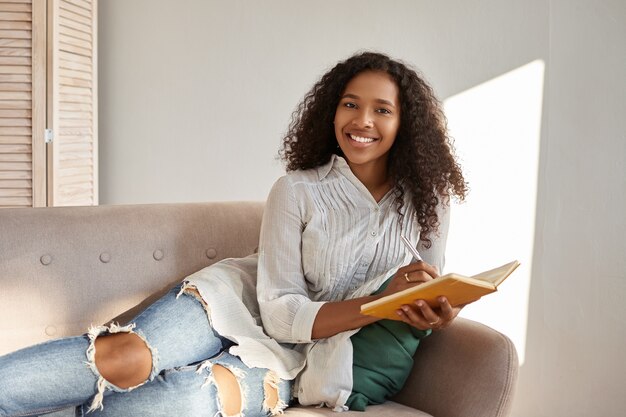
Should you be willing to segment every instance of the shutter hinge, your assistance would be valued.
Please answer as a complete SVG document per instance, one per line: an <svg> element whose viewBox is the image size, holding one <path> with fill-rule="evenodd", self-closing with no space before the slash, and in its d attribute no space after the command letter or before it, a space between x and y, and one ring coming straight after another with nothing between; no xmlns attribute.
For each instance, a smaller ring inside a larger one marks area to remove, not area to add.
<svg viewBox="0 0 626 417"><path fill-rule="evenodd" d="M54 137L54 133L52 129L45 129L45 143L48 144L53 142Z"/></svg>

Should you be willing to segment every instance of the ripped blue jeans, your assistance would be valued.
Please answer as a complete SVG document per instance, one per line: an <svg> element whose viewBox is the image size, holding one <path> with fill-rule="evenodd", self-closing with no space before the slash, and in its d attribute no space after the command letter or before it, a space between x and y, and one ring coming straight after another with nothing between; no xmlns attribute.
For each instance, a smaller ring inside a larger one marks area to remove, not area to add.
<svg viewBox="0 0 626 417"><path fill-rule="evenodd" d="M180 284L138 315L128 326L121 327L117 325L94 327L85 335L54 340L20 350L0 357L0 416L34 416L76 406L76 415L137 417L142 416L226 416L212 368L219 365L231 372L240 388L241 401L238 405L239 413L229 415L252 417L280 414L291 400L292 381L281 380L271 370L248 367L237 357L227 352L232 343L213 331L201 301L187 292L181 292ZM146 344L152 354L152 370L147 382L124 390L108 382L100 375L95 362L95 339L99 336L119 332L135 332Z"/></svg>

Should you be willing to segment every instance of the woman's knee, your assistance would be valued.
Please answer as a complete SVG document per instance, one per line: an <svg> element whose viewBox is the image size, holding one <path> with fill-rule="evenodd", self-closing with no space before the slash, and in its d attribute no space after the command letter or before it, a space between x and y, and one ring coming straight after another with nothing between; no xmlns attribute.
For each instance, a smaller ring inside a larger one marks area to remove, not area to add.
<svg viewBox="0 0 626 417"><path fill-rule="evenodd" d="M150 376L152 370L153 362L152 354L145 341L135 333L129 332L122 332L98 336L95 341L95 364L101 376L110 383L120 388L124 389L136 386L146 381Z"/></svg>

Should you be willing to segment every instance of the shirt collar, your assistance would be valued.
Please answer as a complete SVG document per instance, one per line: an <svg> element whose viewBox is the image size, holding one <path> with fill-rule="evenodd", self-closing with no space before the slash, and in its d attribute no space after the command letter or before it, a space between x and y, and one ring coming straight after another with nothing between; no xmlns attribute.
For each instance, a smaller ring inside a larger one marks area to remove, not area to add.
<svg viewBox="0 0 626 417"><path fill-rule="evenodd" d="M325 164L317 168L318 172L319 179L322 180L327 176L334 167L338 168L343 167L348 167L347 163L345 159L335 154L332 154L330 160Z"/></svg>

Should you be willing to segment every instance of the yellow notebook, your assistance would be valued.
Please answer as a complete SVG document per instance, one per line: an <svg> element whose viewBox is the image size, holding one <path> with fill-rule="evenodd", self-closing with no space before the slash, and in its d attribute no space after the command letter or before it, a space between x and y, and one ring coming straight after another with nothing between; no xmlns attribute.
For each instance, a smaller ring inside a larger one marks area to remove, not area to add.
<svg viewBox="0 0 626 417"><path fill-rule="evenodd" d="M446 296L452 306L462 305L477 300L485 295L496 291L497 287L521 264L517 261L513 261L500 267L480 273L471 277L466 277L453 272L416 286L362 305L361 310L362 314L388 319L399 320L396 310L405 304L410 304L419 299L426 301L432 307L438 307L437 297Z"/></svg>

